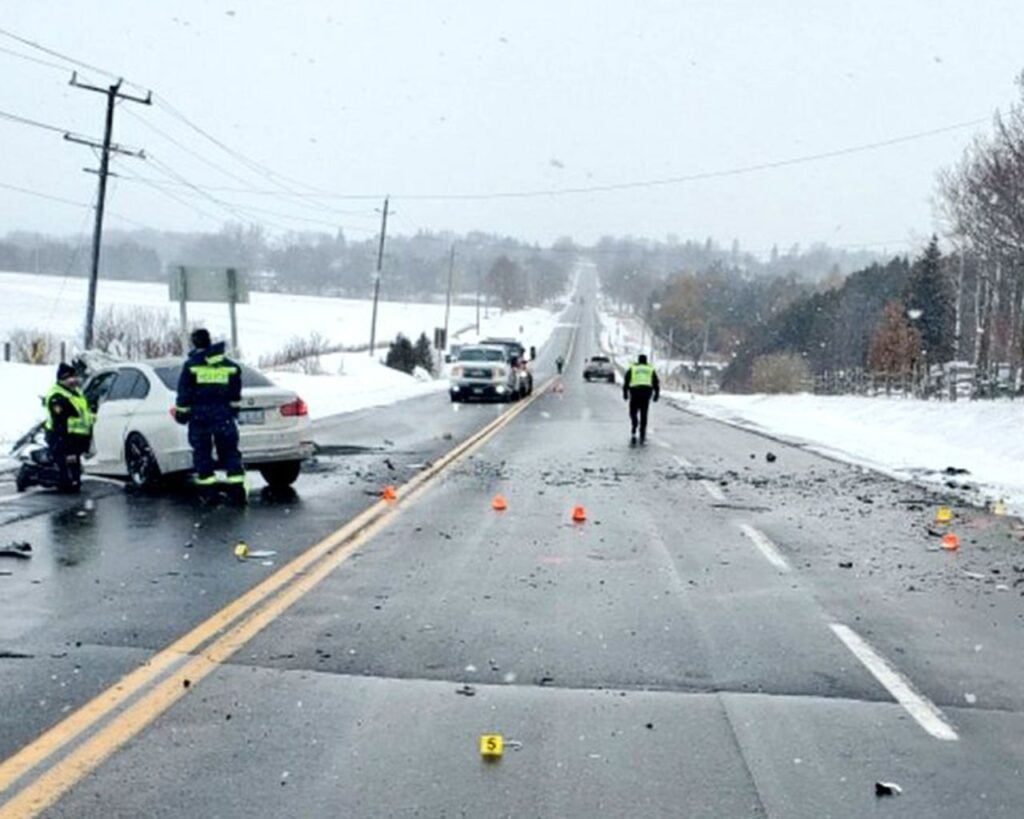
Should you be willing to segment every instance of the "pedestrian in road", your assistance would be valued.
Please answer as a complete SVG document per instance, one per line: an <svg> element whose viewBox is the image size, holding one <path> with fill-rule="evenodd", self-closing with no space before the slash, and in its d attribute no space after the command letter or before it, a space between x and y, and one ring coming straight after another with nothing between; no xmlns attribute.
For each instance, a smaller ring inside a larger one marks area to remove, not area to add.
<svg viewBox="0 0 1024 819"><path fill-rule="evenodd" d="M648 363L647 355L641 354L638 359L625 373L623 385L624 400L629 400L629 412L631 424L631 445L636 445L638 429L640 445L645 443L649 406L652 399L657 402L660 396L660 384L655 368Z"/></svg>
<svg viewBox="0 0 1024 819"><path fill-rule="evenodd" d="M562 374L564 366L564 359L561 355L556 358L556 365L558 374Z"/></svg>
<svg viewBox="0 0 1024 819"><path fill-rule="evenodd" d="M216 500L219 490L215 469L218 461L226 473L226 486L229 500L240 505L246 502L245 473L239 449L239 434L236 420L241 402L241 367L226 356L224 341L212 345L209 331L199 328L192 333L190 339L193 347L183 366L178 385L175 413L175 418L179 423L188 425L188 438L193 454L194 480L199 489L201 501L208 503ZM212 456L216 446L217 462Z"/></svg>
<svg viewBox="0 0 1024 819"><path fill-rule="evenodd" d="M87 453L91 446L94 418L87 400L80 389L80 381L77 371L69 364L62 362L57 368L56 382L48 392L44 400L47 416L44 426L48 450L58 474L58 490L64 492L76 492L80 490L81 480L81 456Z"/></svg>

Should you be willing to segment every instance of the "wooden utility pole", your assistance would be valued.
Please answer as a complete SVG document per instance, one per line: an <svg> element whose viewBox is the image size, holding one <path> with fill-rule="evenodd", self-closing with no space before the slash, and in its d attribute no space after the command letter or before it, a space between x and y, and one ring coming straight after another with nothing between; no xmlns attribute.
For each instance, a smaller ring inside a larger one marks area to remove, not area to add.
<svg viewBox="0 0 1024 819"><path fill-rule="evenodd" d="M79 83L76 71L69 82L73 87L105 94L107 101L103 141L99 143L67 133L63 136L66 140L101 150L98 174L98 190L92 244L90 274L84 332L84 348L88 349L92 346L103 222L110 155L112 152L145 159L145 152L129 150L112 143L113 118L116 103L121 99L148 105L152 105L152 93L148 92L145 98L125 94L120 91L122 79L105 88Z"/></svg>
<svg viewBox="0 0 1024 819"><path fill-rule="evenodd" d="M374 289L372 311L369 356L373 356L375 351L377 315L381 275L389 209L389 197L385 197L382 214L382 222L379 243L376 270L374 278Z"/></svg>

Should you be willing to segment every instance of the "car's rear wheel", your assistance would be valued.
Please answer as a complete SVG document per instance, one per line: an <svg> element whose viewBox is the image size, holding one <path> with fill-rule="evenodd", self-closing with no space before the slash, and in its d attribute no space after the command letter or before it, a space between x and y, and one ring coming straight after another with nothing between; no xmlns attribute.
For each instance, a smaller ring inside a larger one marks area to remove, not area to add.
<svg viewBox="0 0 1024 819"><path fill-rule="evenodd" d="M148 442L140 433L134 432L128 436L125 446L125 462L129 480L133 486L142 489L151 489L160 483L162 475L156 456Z"/></svg>
<svg viewBox="0 0 1024 819"><path fill-rule="evenodd" d="M262 476L269 486L274 489L283 489L292 485L297 479L301 470L301 461L286 461L282 462L260 465L258 468Z"/></svg>

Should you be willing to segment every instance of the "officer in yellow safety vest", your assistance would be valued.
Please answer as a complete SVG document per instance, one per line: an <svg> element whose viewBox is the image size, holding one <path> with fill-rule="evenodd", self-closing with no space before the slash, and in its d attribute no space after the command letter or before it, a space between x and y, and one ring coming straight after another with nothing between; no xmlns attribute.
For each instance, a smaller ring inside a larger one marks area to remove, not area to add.
<svg viewBox="0 0 1024 819"><path fill-rule="evenodd" d="M56 382L44 398L47 417L44 425L48 450L58 474L58 490L66 492L78 492L81 482L80 457L89 451L91 445L94 417L87 400L80 390L80 382L77 371L70 365L62 362L58 367Z"/></svg>
<svg viewBox="0 0 1024 819"><path fill-rule="evenodd" d="M212 344L209 332L201 327L190 334L193 348L183 366L179 380L174 416L179 423L188 425L188 439L193 453L194 479L203 502L214 502L219 492L215 470L217 463L213 455L214 446L219 461L226 473L226 486L228 498L239 505L246 502L245 472L239 449L239 433L236 421L241 402L241 367L226 356L224 342Z"/></svg>
<svg viewBox="0 0 1024 819"><path fill-rule="evenodd" d="M640 354L638 360L625 373L623 385L624 400L628 400L631 425L631 445L637 444L637 434L639 428L639 443L645 444L650 400L658 401L660 394L660 383L654 367L649 364L646 355Z"/></svg>

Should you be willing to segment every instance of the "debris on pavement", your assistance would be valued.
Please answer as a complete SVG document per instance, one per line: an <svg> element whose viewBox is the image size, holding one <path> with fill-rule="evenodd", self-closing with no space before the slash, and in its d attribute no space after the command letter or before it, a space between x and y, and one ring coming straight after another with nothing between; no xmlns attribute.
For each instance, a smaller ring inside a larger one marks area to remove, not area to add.
<svg viewBox="0 0 1024 819"><path fill-rule="evenodd" d="M903 790L901 786L896 783L877 781L875 784L875 795L879 797L888 796L894 796L902 794Z"/></svg>
<svg viewBox="0 0 1024 819"><path fill-rule="evenodd" d="M774 453L769 451L766 454L765 458L768 463L774 463L777 459L777 457Z"/></svg>
<svg viewBox="0 0 1024 819"><path fill-rule="evenodd" d="M839 561L838 566L840 568L849 569L853 567L853 561Z"/></svg>
<svg viewBox="0 0 1024 819"><path fill-rule="evenodd" d="M12 541L8 546L0 550L0 557L12 557L20 559L28 559L32 557L32 547L28 542L22 541Z"/></svg>
<svg viewBox="0 0 1024 819"><path fill-rule="evenodd" d="M475 696L476 690L474 686L467 684L465 684L455 690L456 695L461 695L469 697Z"/></svg>
<svg viewBox="0 0 1024 819"><path fill-rule="evenodd" d="M249 554L249 549L248 544L244 541L239 541L234 548L234 555L240 560L244 560L248 558Z"/></svg>

